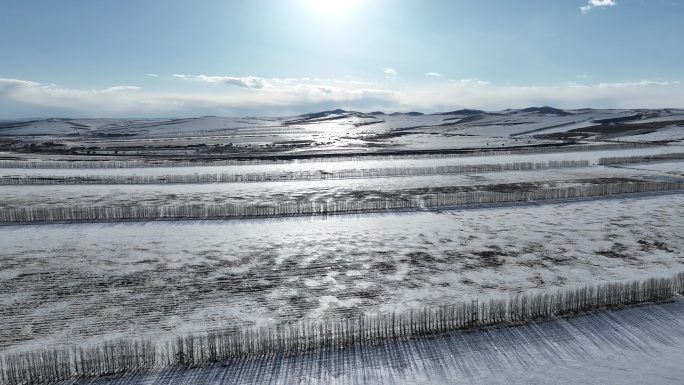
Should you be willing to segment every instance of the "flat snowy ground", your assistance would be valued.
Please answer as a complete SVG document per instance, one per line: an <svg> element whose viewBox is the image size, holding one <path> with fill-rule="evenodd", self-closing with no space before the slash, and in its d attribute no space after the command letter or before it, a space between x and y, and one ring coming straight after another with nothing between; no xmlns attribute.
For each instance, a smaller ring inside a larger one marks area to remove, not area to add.
<svg viewBox="0 0 684 385"><path fill-rule="evenodd" d="M680 192L597 199L466 207L451 211L359 216L221 221L176 221L70 224L0 225L3 260L0 270L0 316L0 348L6 351L31 350L39 347L99 341L112 338L146 336L162 341L177 334L308 319L333 318L450 303L477 298L504 297L517 293L654 277L668 277L684 270L684 242L681 236L684 201Z"/></svg>
<svg viewBox="0 0 684 385"><path fill-rule="evenodd" d="M166 370L123 377L67 382L71 384L105 385L220 384L238 383L261 384L336 384L344 385L363 384L433 385L448 384L602 384L609 385L642 384L665 385L681 383L684 372L681 362L684 345L684 301L656 305L650 305L510 328L490 329L469 333L458 333L443 337L336 351L307 354L286 358L267 358L238 361L211 368Z"/></svg>

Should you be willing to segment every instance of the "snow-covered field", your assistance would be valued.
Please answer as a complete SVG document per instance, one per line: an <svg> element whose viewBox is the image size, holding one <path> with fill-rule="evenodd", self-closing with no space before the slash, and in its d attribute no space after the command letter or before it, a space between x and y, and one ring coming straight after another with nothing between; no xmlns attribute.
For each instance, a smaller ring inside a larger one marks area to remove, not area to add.
<svg viewBox="0 0 684 385"><path fill-rule="evenodd" d="M670 275L684 270L684 243L679 233L684 212L683 194L672 194L582 201L467 208L463 210L354 217L300 218L269 220L75 224L7 225L0 228L4 256L0 277L3 307L11 310L0 322L9 326L0 331L4 349L15 349L64 343L89 342L115 337L149 336L165 340L176 334L309 319L335 318L449 303L465 299L494 297L523 292Z"/></svg>
<svg viewBox="0 0 684 385"><path fill-rule="evenodd" d="M505 298L518 293L537 293L604 283L667 277L684 271L684 241L680 235L684 216L684 190L560 200L406 210L401 212L310 217L210 220L0 223L0 347L0 354L100 343L108 340L146 338L162 343L183 335L304 321L313 322L403 311L478 299ZM298 201L338 201L405 198L462 191L501 191L653 181L683 181L684 163L680 160L599 166L599 158L655 155L681 152L684 110L557 110L545 107L492 113L464 110L441 115L358 113L339 110L278 119L204 117L193 119L62 119L0 122L0 178L166 175L329 173L362 170L570 161L588 161L587 167L443 174L430 172L409 176L220 183L132 184L0 185L0 210L30 208L241 203L264 204ZM619 357L625 365L640 364L645 374L656 359L641 360L651 348L654 357L667 357L682 346L681 302L516 328L495 330L344 353L345 357L296 356L281 362L234 362L227 368L175 373L186 381L197 381L196 375L231 378L237 371L259 383L288 383L290 374L304 383L458 383L551 382L558 383L591 382L592 376L607 376L616 367L595 365L582 372L589 362ZM102 161L161 162L167 161L247 161L242 165L219 166L96 168L24 168L17 165L48 160L63 162ZM306 364L314 358L332 362L318 374L282 372L282 367ZM598 151L570 151L575 145L622 145L622 149ZM129 378L130 383L163 383L165 373ZM476 156L471 153L522 147L528 153ZM666 383L676 366L665 358L664 370L654 383ZM255 365L277 376L269 381L251 372ZM649 147L630 145L630 141L658 141ZM616 341L606 349L599 349L597 340ZM601 383L634 378L629 373ZM672 345L659 335L671 333Z"/></svg>
<svg viewBox="0 0 684 385"><path fill-rule="evenodd" d="M682 126L672 125L674 126L668 126L664 128L657 131L645 133L643 134L624 137L624 140L639 141L646 141L650 142L657 141L669 141L678 142L681 147L683 140L684 142L684 130L682 130Z"/></svg>

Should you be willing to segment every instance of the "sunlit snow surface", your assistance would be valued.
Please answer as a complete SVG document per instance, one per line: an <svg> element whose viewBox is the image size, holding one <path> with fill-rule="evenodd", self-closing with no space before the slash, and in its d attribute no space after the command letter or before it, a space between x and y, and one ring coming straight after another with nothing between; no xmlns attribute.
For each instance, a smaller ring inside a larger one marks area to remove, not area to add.
<svg viewBox="0 0 684 385"><path fill-rule="evenodd" d="M681 360L684 349L684 301L657 305L651 305L511 328L489 329L440 337L335 351L326 351L285 358L262 358L236 361L209 368L164 370L128 376L68 383L93 385L222 384L396 384L400 385L427 384L635 384L679 384L684 376Z"/></svg>

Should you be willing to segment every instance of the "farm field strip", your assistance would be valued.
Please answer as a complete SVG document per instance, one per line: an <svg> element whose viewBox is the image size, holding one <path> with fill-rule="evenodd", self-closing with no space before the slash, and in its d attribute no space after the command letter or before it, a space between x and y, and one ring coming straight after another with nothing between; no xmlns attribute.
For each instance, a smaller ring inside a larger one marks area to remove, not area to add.
<svg viewBox="0 0 684 385"><path fill-rule="evenodd" d="M528 189L548 187L566 187L614 182L637 181L670 181L683 179L674 175L644 170L597 166L587 168L496 172L387 178L374 178L339 180L293 181L276 181L206 184L194 184L106 185L49 185L1 186L2 198L0 209L51 207L86 206L216 204L269 204L298 201L303 202L333 200L337 201L352 200L366 200L392 198L408 198L421 195L486 189L490 186L496 192L497 185L520 184L506 187L506 191L513 189Z"/></svg>
<svg viewBox="0 0 684 385"><path fill-rule="evenodd" d="M618 196L628 194L659 194L664 192L675 193L679 190L684 190L684 182L655 182L583 184L559 187L518 190L519 185L503 185L507 191L498 191L502 185L495 185L492 191L475 190L450 193L434 193L419 197L414 196L402 197L385 197L378 199L352 200L333 200L300 202L276 202L269 204L200 204L156 206L152 205L44 207L11 209L0 211L0 222L90 221L125 220L212 219L238 219L263 217L272 218L295 216L338 215L357 215L371 213L447 208L464 205L487 204L505 204L566 199L580 199Z"/></svg>
<svg viewBox="0 0 684 385"><path fill-rule="evenodd" d="M230 174L307 172L314 173L322 171L332 173L363 169L404 168L467 166L486 164L534 163L542 162L587 161L591 164L598 164L599 159L605 157L617 157L658 155L673 152L670 146L655 147L623 150L601 151L592 152L516 155L502 155L471 157L380 160L325 162L303 162L280 164L241 165L221 166L152 167L142 168L80 168L74 169L64 168L60 169L50 168L6 168L0 167L0 177L11 176L78 176L91 174L116 176L127 175L155 176L170 175L205 174L226 173Z"/></svg>
<svg viewBox="0 0 684 385"><path fill-rule="evenodd" d="M486 299L518 293L642 278L646 269L650 276L668 276L684 270L684 245L678 230L684 211L681 194L540 205L352 217L294 218L277 220L150 222L1 226L0 243L4 245L0 284L2 304L13 312L0 315L0 324L11 325L0 332L1 350L14 351L71 343L89 343L119 337L146 337L164 341L178 334L285 322L289 320L334 318L442 304L474 298Z"/></svg>
<svg viewBox="0 0 684 385"><path fill-rule="evenodd" d="M298 201L302 202L389 199L404 199L432 194L478 190L510 191L550 187L567 187L607 183L623 183L627 181L682 181L681 176L649 170L597 166L584 168L520 171L491 172L483 173L338 180L298 181L276 181L208 184L161 184L139 185L48 185L2 186L1 190L3 197L0 208L8 210L25 207L38 208L42 207L147 205L220 204L241 204L264 205Z"/></svg>

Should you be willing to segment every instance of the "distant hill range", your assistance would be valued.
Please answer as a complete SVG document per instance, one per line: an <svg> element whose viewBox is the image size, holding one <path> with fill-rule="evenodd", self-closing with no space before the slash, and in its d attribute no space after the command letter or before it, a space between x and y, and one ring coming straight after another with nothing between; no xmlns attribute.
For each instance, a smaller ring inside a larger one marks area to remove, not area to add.
<svg viewBox="0 0 684 385"><path fill-rule="evenodd" d="M638 140L645 138L643 134L665 129L675 131L684 129L684 109L594 109L590 108L574 109L561 109L547 106L497 111L486 111L475 109L459 109L445 112L425 113L417 111L399 112L374 111L369 113L342 109L335 109L285 117L244 117L240 118L209 116L193 118L170 118L126 119L37 118L9 120L0 120L0 137L55 136L88 136L111 137L123 136L209 134L217 133L248 135L262 134L268 130L277 135L304 129L323 132L339 130L344 134L357 130L377 134L398 130L405 132L430 127L460 135L495 136L535 136L544 135L551 139L600 137L609 139L617 136L642 135ZM679 134L674 135L668 134L662 138L679 138Z"/></svg>

